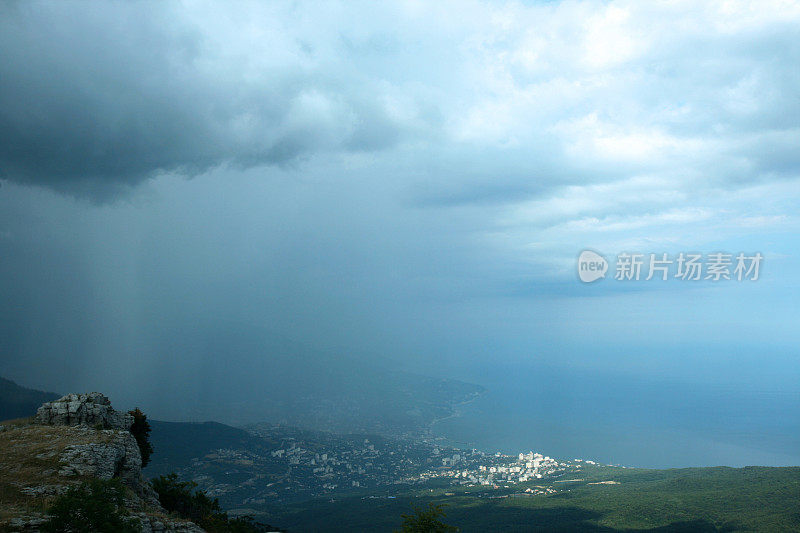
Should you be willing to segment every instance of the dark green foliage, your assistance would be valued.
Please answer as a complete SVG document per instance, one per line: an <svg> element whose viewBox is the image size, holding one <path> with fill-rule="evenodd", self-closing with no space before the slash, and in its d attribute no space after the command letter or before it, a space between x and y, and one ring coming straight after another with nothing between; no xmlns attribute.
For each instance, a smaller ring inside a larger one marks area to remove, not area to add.
<svg viewBox="0 0 800 533"><path fill-rule="evenodd" d="M221 513L203 521L201 525L205 530L211 533L256 533L282 531L273 527L253 521L253 518L248 516L236 518L229 518L226 513Z"/></svg>
<svg viewBox="0 0 800 533"><path fill-rule="evenodd" d="M155 420L149 420L153 431L150 440L159 453L153 457L147 469L151 477L166 474L180 468L190 465L192 457L201 457L214 450L221 448L235 448L253 449L259 445L261 441L244 430L213 422L199 423L188 423L166 422Z"/></svg>
<svg viewBox="0 0 800 533"><path fill-rule="evenodd" d="M128 518L128 513L124 506L125 489L117 479L107 480L94 479L74 487L56 499L49 512L51 518L41 529L45 532L64 532L87 533L91 532L108 533L133 533L141 530L138 519Z"/></svg>
<svg viewBox="0 0 800 533"><path fill-rule="evenodd" d="M179 481L176 473L172 473L166 476L160 476L152 480L153 489L158 493L160 503L168 512L175 513L182 517L193 521L198 524L203 520L221 511L217 499L211 500L202 491L196 490L197 484L190 481Z"/></svg>
<svg viewBox="0 0 800 533"><path fill-rule="evenodd" d="M800 467L691 468L687 469L653 470L584 466L578 476L584 480L571 483L552 483L546 479L508 488L464 487L446 489L454 496L443 496L443 490L432 491L428 488L398 493L396 498L367 498L355 496L285 504L264 509L270 520L277 521L291 531L362 532L383 532L398 529L401 514L410 508L430 503L447 504L447 522L467 532L501 531L511 533L594 531L600 533L627 532L671 533L684 532L779 531L800 531ZM552 486L562 491L548 496L511 496L534 484ZM603 480L616 480L620 485L588 485Z"/></svg>
<svg viewBox="0 0 800 533"><path fill-rule="evenodd" d="M445 516L443 509L444 505L429 502L427 508L419 507L415 507L413 515L402 515L403 521L400 531L402 533L440 533L457 532L458 528L446 524L439 519Z"/></svg>
<svg viewBox="0 0 800 533"><path fill-rule="evenodd" d="M138 408L128 412L133 416L134 420L130 430L137 442L142 458L142 467L145 467L150 461L150 457L154 450L149 440L149 436L151 429L146 415Z"/></svg>
<svg viewBox="0 0 800 533"><path fill-rule="evenodd" d="M200 490L196 490L197 484L190 481L179 481L176 473L157 477L152 480L153 487L158 494L161 505L169 512L190 520L194 522L210 533L258 533L264 531L275 531L274 528L255 522L251 517L229 518L227 513L221 511L218 500L210 498Z"/></svg>

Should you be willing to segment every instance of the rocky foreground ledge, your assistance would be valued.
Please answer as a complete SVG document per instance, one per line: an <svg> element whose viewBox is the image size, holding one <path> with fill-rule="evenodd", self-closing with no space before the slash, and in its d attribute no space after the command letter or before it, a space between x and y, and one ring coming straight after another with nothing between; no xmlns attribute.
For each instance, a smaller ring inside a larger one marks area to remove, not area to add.
<svg viewBox="0 0 800 533"><path fill-rule="evenodd" d="M66 492L69 487L92 478L107 479L117 478L130 490L125 505L132 514L140 519L144 532L181 532L202 533L202 529L194 523L170 518L158 502L158 496L142 473L142 458L135 439L129 430L133 422L132 415L115 411L107 397L99 392L84 394L69 394L55 401L43 404L32 419L13 421L0 426L0 530L36 532L47 518L43 511L55 497Z"/></svg>

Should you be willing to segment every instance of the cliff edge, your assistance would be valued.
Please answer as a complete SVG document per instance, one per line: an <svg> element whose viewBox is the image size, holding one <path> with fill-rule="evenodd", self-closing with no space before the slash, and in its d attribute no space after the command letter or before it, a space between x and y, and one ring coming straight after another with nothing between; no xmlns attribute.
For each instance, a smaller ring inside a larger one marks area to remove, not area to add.
<svg viewBox="0 0 800 533"><path fill-rule="evenodd" d="M136 440L129 430L134 420L129 414L115 411L107 397L97 392L85 394L71 394L42 405L33 418L1 423L0 429L0 531L36 532L47 519L47 510L54 499L70 487L93 478L106 479L118 478L126 488L125 506L133 516L139 518L144 532L183 532L202 533L202 529L194 523L170 518L159 504L158 496L142 473L142 458Z"/></svg>

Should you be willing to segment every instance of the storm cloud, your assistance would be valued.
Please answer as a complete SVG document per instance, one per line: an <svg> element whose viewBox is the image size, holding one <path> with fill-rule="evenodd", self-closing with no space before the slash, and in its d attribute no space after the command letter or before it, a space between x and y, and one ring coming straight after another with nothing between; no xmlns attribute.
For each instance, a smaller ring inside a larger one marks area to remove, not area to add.
<svg viewBox="0 0 800 533"><path fill-rule="evenodd" d="M352 69L348 62L330 61L329 49L321 53L297 36L282 31L287 17L302 16L289 6L270 9L260 5L254 19L224 15L213 31L174 4L5 3L0 30L0 110L0 163L7 179L78 193L101 193L167 172L195 175L224 163L240 168L268 164L285 164L302 157L329 150L372 151L392 146L407 133L407 124L392 115L380 86Z"/></svg>
<svg viewBox="0 0 800 533"><path fill-rule="evenodd" d="M752 2L150 2L16 2L0 8L0 376L62 392L96 388L157 409L175 397L201 397L215 382L220 396L269 369L271 354L258 343L280 336L329 354L356 354L396 367L480 382L488 369L547 363L560 375L603 369L618 379L646 376L737 387L780 386L796 391L800 369L796 362L800 211L800 3ZM586 247L602 252L762 252L766 267L758 283L717 285L672 282L629 285L608 280L587 287L576 280L575 258Z"/></svg>
<svg viewBox="0 0 800 533"><path fill-rule="evenodd" d="M243 3L227 9L204 3L50 3L4 3L0 36L0 168L5 179L95 198L111 198L148 178L171 173L194 176L224 164L236 170L267 165L299 165L323 154L389 154L408 169L409 194L423 204L493 203L532 199L562 187L624 180L646 175L695 189L736 188L750 183L792 178L798 163L796 145L800 104L795 94L800 47L794 37L798 16L794 3L757 8L754 4L611 4L600 9L585 3L503 4L349 4Z"/></svg>

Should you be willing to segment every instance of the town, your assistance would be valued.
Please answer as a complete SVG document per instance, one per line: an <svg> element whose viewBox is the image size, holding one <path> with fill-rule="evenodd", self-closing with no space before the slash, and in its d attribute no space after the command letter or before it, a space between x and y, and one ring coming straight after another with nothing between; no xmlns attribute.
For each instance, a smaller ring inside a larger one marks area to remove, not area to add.
<svg viewBox="0 0 800 533"><path fill-rule="evenodd" d="M248 431L257 438L258 445L236 448L222 448L192 459L191 463L179 473L182 478L191 479L210 495L218 498L228 508L257 508L264 505L302 501L313 498L359 494L374 497L390 497L394 494L415 487L482 487L486 489L508 488L537 481L553 481L570 472L579 472L583 464L597 464L592 461L573 460L562 461L531 451L514 455L490 453L475 449L461 449L426 440L394 439L376 436L349 436L323 432L315 432L282 426L262 424L249 427ZM535 485L521 489L528 494L550 494L558 489Z"/></svg>

